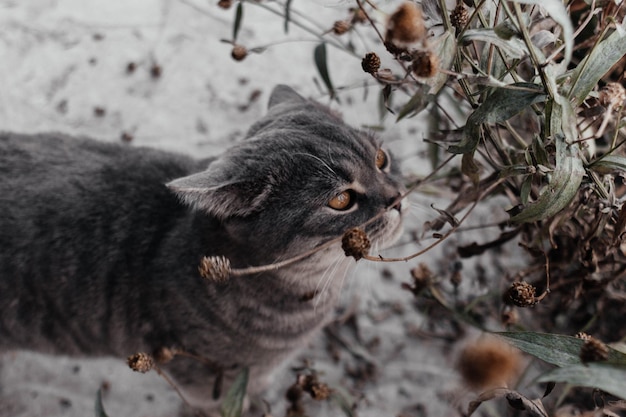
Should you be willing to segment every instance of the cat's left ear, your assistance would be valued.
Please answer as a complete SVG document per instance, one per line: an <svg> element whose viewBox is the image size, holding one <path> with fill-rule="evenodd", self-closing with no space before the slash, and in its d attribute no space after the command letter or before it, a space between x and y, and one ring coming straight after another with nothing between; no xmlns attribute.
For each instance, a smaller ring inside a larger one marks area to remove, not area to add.
<svg viewBox="0 0 626 417"><path fill-rule="evenodd" d="M165 185L171 190L186 204L197 210L202 210L222 220L232 217L244 217L260 209L270 192L268 184L263 185L255 184L254 180L246 180L226 177L223 170L215 169L219 163L213 162L208 170L174 180Z"/></svg>
<svg viewBox="0 0 626 417"><path fill-rule="evenodd" d="M277 85L273 90L270 96L268 107L271 109L278 105L288 105L292 106L294 105L306 103L307 101L304 97L300 96L297 92L290 87L286 85Z"/></svg>

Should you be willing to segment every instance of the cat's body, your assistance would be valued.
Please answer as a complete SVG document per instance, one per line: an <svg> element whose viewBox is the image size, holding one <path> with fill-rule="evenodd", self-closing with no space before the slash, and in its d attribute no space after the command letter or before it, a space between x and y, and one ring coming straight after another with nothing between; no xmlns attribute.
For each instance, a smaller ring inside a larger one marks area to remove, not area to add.
<svg viewBox="0 0 626 417"><path fill-rule="evenodd" d="M197 268L203 256L225 255L235 268L267 264L288 258L315 247L372 218L396 201L402 187L388 160L378 168L379 144L366 134L348 127L322 107L303 99L287 87L278 87L271 97L269 115L253 126L246 139L217 159L202 161L145 148L134 148L57 135L31 136L0 133L0 350L25 349L57 354L126 357L137 352L155 353L164 348L177 349L206 358L211 363L206 366L187 358L176 358L165 366L196 405L209 407L217 364L229 379L242 367L250 367L254 387L275 365L308 340L334 307L345 273L354 260L345 257L338 244L290 266L256 275L232 277L223 284L201 278ZM401 230L400 204L366 227L372 239L382 244L391 242ZM338 210L329 206L328 201L349 189L350 206Z"/></svg>

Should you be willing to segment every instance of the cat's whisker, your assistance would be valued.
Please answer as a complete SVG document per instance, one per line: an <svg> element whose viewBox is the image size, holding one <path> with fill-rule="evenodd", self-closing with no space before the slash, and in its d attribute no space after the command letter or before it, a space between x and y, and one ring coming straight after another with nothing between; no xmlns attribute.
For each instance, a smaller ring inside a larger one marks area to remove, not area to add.
<svg viewBox="0 0 626 417"><path fill-rule="evenodd" d="M339 177L337 173L324 161L320 158L314 155L307 153L296 153L293 155L297 155L306 156L312 158L318 161L323 166L332 173L335 177Z"/></svg>
<svg viewBox="0 0 626 417"><path fill-rule="evenodd" d="M335 259L329 266L324 274L321 278L318 284L317 288L319 288L319 285L322 281L323 283L322 287L318 294L317 289L315 289L317 294L316 299L314 306L316 309L319 304L321 300L325 297L325 293L328 289L333 279L338 267L342 262L342 260L346 259L345 255L341 253L338 253L335 258Z"/></svg>

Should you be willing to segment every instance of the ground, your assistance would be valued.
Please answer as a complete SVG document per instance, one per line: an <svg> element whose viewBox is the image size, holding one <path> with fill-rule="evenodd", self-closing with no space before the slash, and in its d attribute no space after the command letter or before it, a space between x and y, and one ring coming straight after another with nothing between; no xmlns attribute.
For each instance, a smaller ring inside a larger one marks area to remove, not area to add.
<svg viewBox="0 0 626 417"><path fill-rule="evenodd" d="M360 67L360 59L329 47L330 72L336 86L342 87L339 103L330 100L314 65L313 50L320 40L290 24L289 43L275 43L285 37L282 19L256 5L246 3L238 40L249 48L269 46L263 53L252 53L239 63L231 59L231 44L220 41L232 38L235 9L220 9L213 0L37 0L0 0L0 130L24 133L56 131L104 140L129 142L128 146L145 145L204 157L221 152L264 113L271 87L282 82L296 88L301 94L329 104L355 126L377 125L389 146L399 154L406 176L426 173L429 167L420 151L427 128L423 119L415 118L396 125L391 117L380 121L377 103L379 88ZM361 261L348 284L338 316L348 319L316 338L314 342L278 372L265 398L275 416L285 415L284 392L296 379L292 369L307 360L326 384L349 393L360 416L430 416L453 415L466 406L467 391L462 389L453 366L460 344L424 335L425 316L412 304L412 295L401 288L401 283L410 281L409 271L420 261L445 274L453 269L453 246L465 238L460 233L448 246L412 262L380 265ZM173 416L181 403L175 392L156 373L142 375L131 372L123 361L108 359L94 361L51 357L13 351L0 357L0 417L55 416L91 416L98 388L104 387L103 402L109 416ZM414 241L423 222L438 215L429 207L433 200L416 193L408 220L408 233L389 255L407 254L424 247ZM293 1L293 8L330 27L352 4L337 0ZM345 415L335 403L321 403L310 414L324 416ZM474 266L465 263L467 286L473 286ZM504 267L495 261L489 273L499 273ZM482 216L490 219L493 214L487 210ZM367 44L367 37L355 40Z"/></svg>

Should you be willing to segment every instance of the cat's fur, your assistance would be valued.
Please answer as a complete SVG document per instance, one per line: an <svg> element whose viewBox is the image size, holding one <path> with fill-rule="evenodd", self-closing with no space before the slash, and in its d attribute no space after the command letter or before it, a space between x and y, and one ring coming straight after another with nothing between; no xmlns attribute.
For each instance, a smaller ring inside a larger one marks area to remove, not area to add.
<svg viewBox="0 0 626 417"><path fill-rule="evenodd" d="M319 329L335 304L347 270L355 261L344 256L339 244L278 271L234 278L221 285L201 278L197 266L204 255L225 255L236 268L272 263L304 252L370 219L396 201L402 189L396 167L376 168L374 158L381 144L369 134L349 127L324 107L302 98L288 87L278 86L271 96L269 114L253 126L245 139L216 159L202 161L146 148L137 148L51 134L31 136L0 133L0 350L25 349L55 354L127 357L136 352L154 353L161 348L177 348L201 356L226 369L227 379L244 366L250 367L253 390L266 373ZM166 366L195 405L209 407L216 369L178 356ZM391 243L401 231L401 203L365 228L373 240L381 245ZM346 189L354 190L355 205L346 211L333 210L327 205L331 197Z"/></svg>

